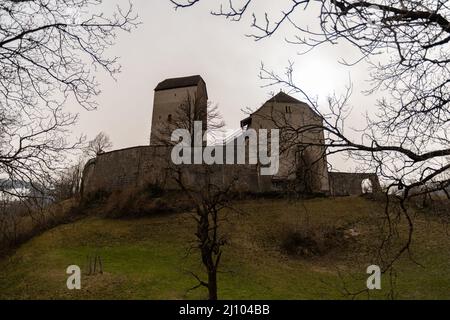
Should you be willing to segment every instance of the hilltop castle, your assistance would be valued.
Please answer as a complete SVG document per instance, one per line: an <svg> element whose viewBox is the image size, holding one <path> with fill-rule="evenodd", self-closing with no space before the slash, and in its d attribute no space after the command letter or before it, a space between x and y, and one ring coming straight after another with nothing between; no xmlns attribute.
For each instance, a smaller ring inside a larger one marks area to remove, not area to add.
<svg viewBox="0 0 450 320"><path fill-rule="evenodd" d="M208 130L208 96L206 83L199 75L186 77L166 79L158 84L155 89L154 97L150 145L117 150L101 154L87 163L83 173L83 194L92 193L100 190L109 191L131 187L139 187L151 184L157 184L166 189L178 189L177 185L170 176L168 168L171 164L171 151L173 147L171 132L180 127L190 130L195 121L202 121L202 131ZM210 171L217 184L225 184L234 178L238 179L234 189L239 192L263 193L268 192L282 192L291 187L304 192L337 195L361 194L361 181L369 178L375 191L381 189L376 174L361 174L328 172L326 150L320 145L324 140L324 130L312 130L290 137L288 133L280 141L279 171L271 176L260 175L261 164L214 164ZM307 104L281 92L267 101L259 108L240 122L241 130L223 143L223 147L230 143L234 143L239 135L245 135L248 129L260 130L280 128L280 132L292 130L310 124L319 127L323 120ZM188 179L194 184L203 165L182 165ZM299 150L298 143L308 146Z"/></svg>

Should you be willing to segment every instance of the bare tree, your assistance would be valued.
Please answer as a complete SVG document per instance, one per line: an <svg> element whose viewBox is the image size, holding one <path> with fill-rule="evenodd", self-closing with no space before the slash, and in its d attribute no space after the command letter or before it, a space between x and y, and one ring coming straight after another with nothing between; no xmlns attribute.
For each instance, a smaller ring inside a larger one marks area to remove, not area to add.
<svg viewBox="0 0 450 320"><path fill-rule="evenodd" d="M217 10L213 9L212 14L240 22L246 15L251 15L253 33L248 36L259 42L289 27L297 34L286 41L290 44L299 46L304 54L323 44L350 43L361 56L354 61L341 61L350 67L362 61L367 62L371 68L367 78L373 84L367 94L380 93L383 97L373 102L378 109L378 115L367 118L366 128L359 134L349 135L345 122L348 115L352 88L351 83L342 96L331 96L326 106L321 104L296 84L293 64L289 65L284 75L261 66L261 77L269 85L279 85L287 87L289 92L301 96L323 119L323 124L314 124L292 129L294 136L313 130L325 130L326 138L319 145L326 148L326 153L348 153L366 168L375 169L385 182L387 196L397 189L398 202L386 198L386 214L388 228L392 231L392 224L401 217L406 219L409 229L406 239L402 246L383 261L383 272L389 271L400 256L407 253L411 256L410 248L414 227L411 214L408 210L408 199L447 188L449 184L448 174L450 167L448 159L450 152L450 8L447 1L422 1L394 0L374 1L320 0L297 0L284 3L285 8L267 8L261 20L256 13L256 1L251 0L239 1L231 0L224 3L217 1ZM172 1L176 9L193 6L202 0ZM388 232L379 249L387 249L387 244L392 241L393 232ZM302 18L306 15L318 17L316 25L310 25Z"/></svg>
<svg viewBox="0 0 450 320"><path fill-rule="evenodd" d="M109 137L106 133L102 132L100 132L93 140L89 141L87 146L84 150L85 154L93 158L100 154L105 152L109 150L113 147L113 145Z"/></svg>
<svg viewBox="0 0 450 320"><path fill-rule="evenodd" d="M112 76L121 70L117 58L107 56L106 52L114 43L118 31L131 31L137 24L131 5L124 11L119 8L110 18L101 13L92 14L102 2L101 0L4 0L0 4L0 176L7 181L21 181L44 193L51 183L57 172L67 167L68 156L70 151L81 146L81 140L69 141L69 129L77 120L77 116L64 111L65 102L72 101L89 110L96 109L95 96L99 93L98 84L95 78L96 70L101 69ZM18 188L9 188L0 182L0 192L8 193L18 197L24 196Z"/></svg>
<svg viewBox="0 0 450 320"><path fill-rule="evenodd" d="M80 156L77 162L68 168L61 172L55 177L53 185L51 187L51 191L50 193L52 201L57 202L55 203L71 198L80 196L81 191L82 175L83 170L86 162L84 156Z"/></svg>
<svg viewBox="0 0 450 320"><path fill-rule="evenodd" d="M202 280L200 276L192 272L190 273L198 280L199 284L190 289L191 291L200 287L204 287L208 289L208 295L210 300L218 300L218 291L217 275L223 252L222 247L227 244L226 236L220 233L221 222L226 221L225 214L225 209L235 210L232 206L233 195L232 190L237 178L231 179L230 183L224 185L221 180L218 184L214 180L213 166L203 166L199 167L197 173L200 178L193 183L186 176L187 172L181 166L173 166L171 169L175 180L181 189L183 193L187 195L195 207L193 217L196 222L196 244L194 245L200 252L202 263L206 270L207 274L207 281Z"/></svg>
<svg viewBox="0 0 450 320"><path fill-rule="evenodd" d="M196 222L196 241L194 247L200 251L202 263L206 270L207 280L201 280L200 276L192 272L190 273L198 280L198 284L189 290L205 287L208 289L209 300L217 300L217 275L222 254L222 248L226 243L226 239L219 231L220 225L224 220L224 208L231 208L232 195L231 190L234 184L234 178L229 184L215 183L214 176L214 166L201 166L187 170L183 165L170 164L168 168L169 176L173 178L181 190L192 202L195 208L193 217ZM178 143L167 140L175 129L186 129L190 134L192 144L194 141L194 121L202 121L202 131L214 134L225 126L217 106L213 106L209 103L202 105L206 101L197 95L192 96L188 93L185 100L180 105L165 127L158 132L159 142L164 145ZM193 184L190 175L192 173L197 174L199 178ZM193 145L190 147L199 147Z"/></svg>

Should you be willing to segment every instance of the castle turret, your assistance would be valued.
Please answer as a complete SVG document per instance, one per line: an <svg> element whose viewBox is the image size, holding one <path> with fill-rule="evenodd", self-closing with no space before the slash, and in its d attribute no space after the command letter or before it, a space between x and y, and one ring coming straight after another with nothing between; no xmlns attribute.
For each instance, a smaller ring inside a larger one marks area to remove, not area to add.
<svg viewBox="0 0 450 320"><path fill-rule="evenodd" d="M155 89L154 98L150 145L162 145L170 143L171 132L175 129L189 129L193 121L203 121L203 129L206 129L207 121L207 104L208 98L206 84L200 75L167 79L159 83Z"/></svg>

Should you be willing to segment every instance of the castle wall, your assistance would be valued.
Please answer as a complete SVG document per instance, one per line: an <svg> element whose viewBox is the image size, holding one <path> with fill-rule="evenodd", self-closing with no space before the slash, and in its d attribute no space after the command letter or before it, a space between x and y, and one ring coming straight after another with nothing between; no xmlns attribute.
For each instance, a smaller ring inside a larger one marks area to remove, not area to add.
<svg viewBox="0 0 450 320"><path fill-rule="evenodd" d="M174 167L170 159L171 147L167 146L143 146L119 150L98 155L96 159L92 159L86 164L83 174L83 195L100 191L110 192L131 187L143 187L149 184L156 184L168 190L178 190L179 186L173 178L174 168L181 169L184 185L198 186L199 182L205 177L205 173L208 172L211 183L223 187L233 184L233 191L254 193L275 192L284 192L283 188L273 180L272 176L260 176L260 168L256 165L182 165ZM373 192L380 192L381 188L377 175L373 173L356 173L328 172L330 194L334 196L361 195L362 191L362 180L369 179L372 183Z"/></svg>
<svg viewBox="0 0 450 320"><path fill-rule="evenodd" d="M83 191L85 194L101 190L110 191L120 189L126 187L137 187L145 183L156 183L164 178L164 172L161 171L163 164L162 159L166 153L165 147L134 147L101 154L88 162L85 168L83 176Z"/></svg>
<svg viewBox="0 0 450 320"><path fill-rule="evenodd" d="M356 173L334 172L329 172L330 190L331 195L335 196L362 195L362 181L366 179L370 180L372 184L372 190L374 193L381 192L381 188L378 177L375 173Z"/></svg>
<svg viewBox="0 0 450 320"><path fill-rule="evenodd" d="M195 186L203 179L207 170L212 183L219 186L233 185L233 190L239 192L267 192L274 191L271 176L261 176L257 165L186 165L174 166L170 160L171 146L140 146L101 154L87 163L83 173L83 195L100 191L111 191L123 189L130 187L140 187L150 184L156 184L168 190L175 190L180 188L173 178L175 173L174 168L181 170L184 184Z"/></svg>
<svg viewBox="0 0 450 320"><path fill-rule="evenodd" d="M259 165L237 164L211 165L183 165L175 167L171 160L171 134L174 129L185 128L176 120L183 120L188 122L187 126L190 130L193 121L202 120L205 131L207 123L207 104L208 98L206 84L200 76L167 79L160 83L155 89L150 146L133 147L101 154L88 162L84 169L82 187L84 195L102 190L111 191L132 187L142 187L149 184L155 184L167 189L179 189L179 184L173 179L177 169L182 173L184 185L200 186L201 179L208 179L216 185L225 188L233 182L233 191L258 193L267 192L284 192L294 184L297 191L339 195L362 194L361 182L367 178L371 180L374 193L381 190L377 174L328 173L325 148L320 145L324 143L324 133L323 129L305 130L297 135L292 133L303 126L314 125L320 129L324 121L308 105L281 92L268 101L248 118L245 125L257 131L261 129L281 129L279 172L273 176L261 176ZM181 116L188 119L177 119Z"/></svg>

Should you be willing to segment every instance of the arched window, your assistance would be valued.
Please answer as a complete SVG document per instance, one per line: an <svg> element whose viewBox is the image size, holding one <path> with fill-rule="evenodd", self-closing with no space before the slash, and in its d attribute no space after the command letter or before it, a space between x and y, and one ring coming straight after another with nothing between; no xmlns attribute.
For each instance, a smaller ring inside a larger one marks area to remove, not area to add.
<svg viewBox="0 0 450 320"><path fill-rule="evenodd" d="M167 119L169 123L172 123L172 116L173 115L169 114Z"/></svg>

